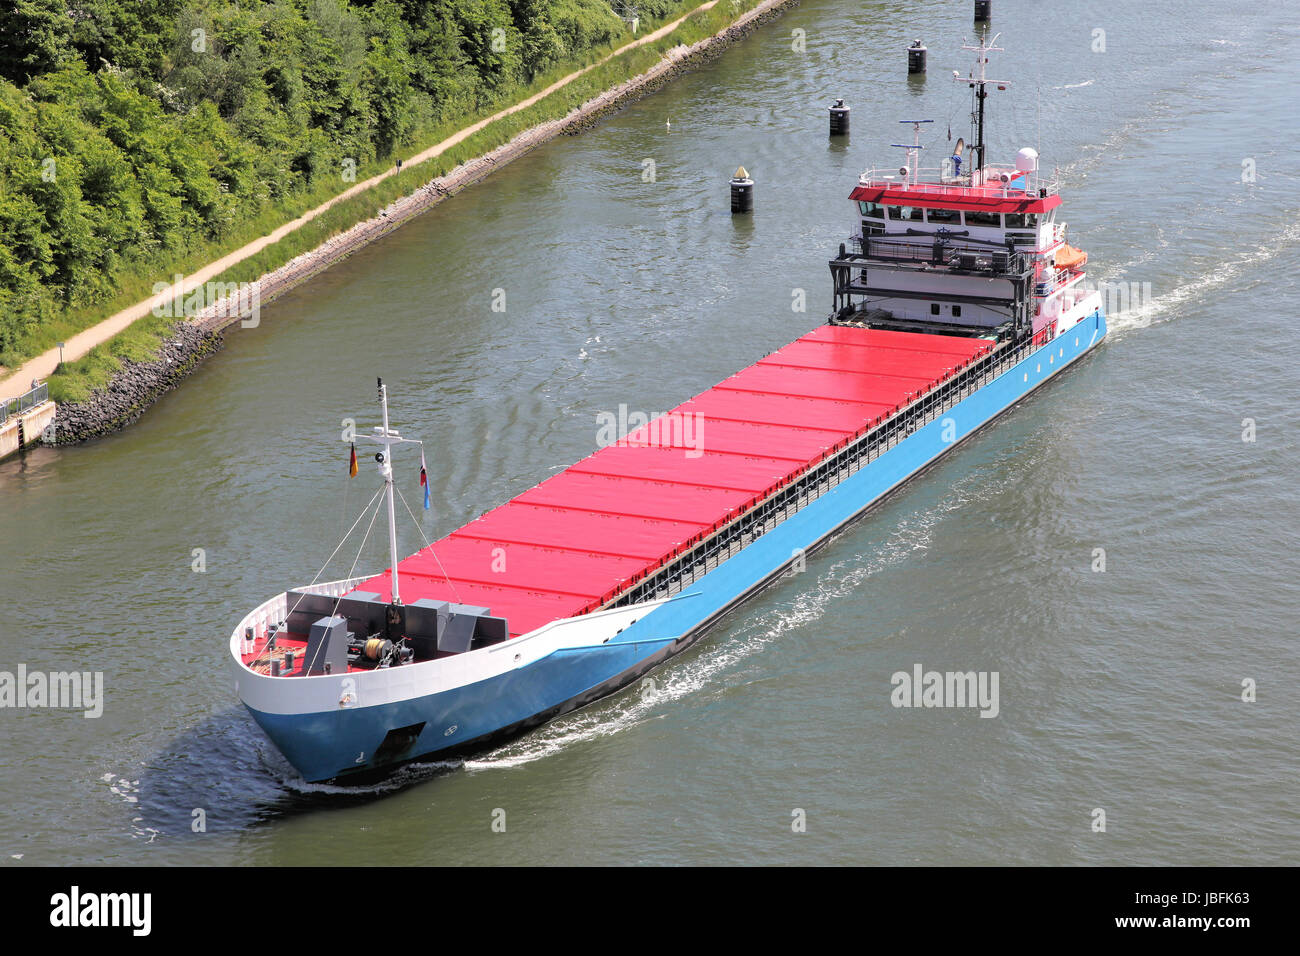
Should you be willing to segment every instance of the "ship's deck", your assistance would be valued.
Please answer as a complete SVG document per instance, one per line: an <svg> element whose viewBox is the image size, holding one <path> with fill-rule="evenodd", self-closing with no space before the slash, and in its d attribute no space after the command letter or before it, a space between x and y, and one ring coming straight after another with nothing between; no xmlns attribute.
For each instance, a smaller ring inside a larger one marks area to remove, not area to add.
<svg viewBox="0 0 1300 956"><path fill-rule="evenodd" d="M818 328L690 400L615 445L609 445L398 563L402 601L427 598L488 607L493 615L508 618L511 636L526 633L553 620L594 610L708 535L993 347L987 340L825 325ZM356 588L390 598L388 570Z"/></svg>

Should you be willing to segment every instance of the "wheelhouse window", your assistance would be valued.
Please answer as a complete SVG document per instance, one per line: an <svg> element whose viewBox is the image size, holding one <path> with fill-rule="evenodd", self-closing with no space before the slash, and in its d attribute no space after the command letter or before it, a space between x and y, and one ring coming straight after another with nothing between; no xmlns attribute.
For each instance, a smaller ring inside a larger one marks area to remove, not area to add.
<svg viewBox="0 0 1300 956"><path fill-rule="evenodd" d="M888 215L889 219L899 221L912 221L919 222L923 221L923 210L917 207L903 206L887 206Z"/></svg>
<svg viewBox="0 0 1300 956"><path fill-rule="evenodd" d="M879 203L864 201L857 201L862 217L862 234L866 236L883 234L885 230L885 207Z"/></svg>
<svg viewBox="0 0 1300 956"><path fill-rule="evenodd" d="M1026 213L1008 213L1005 217L1005 224L1007 229L1029 229L1036 230L1038 227L1038 214Z"/></svg>
<svg viewBox="0 0 1300 956"><path fill-rule="evenodd" d="M964 215L966 226L980 226L998 228L1002 226L1000 213L984 211L975 211L967 210Z"/></svg>
<svg viewBox="0 0 1300 956"><path fill-rule="evenodd" d="M961 215L960 211L952 209L929 209L927 212L927 221L931 223L938 223L948 225L960 224L960 219Z"/></svg>

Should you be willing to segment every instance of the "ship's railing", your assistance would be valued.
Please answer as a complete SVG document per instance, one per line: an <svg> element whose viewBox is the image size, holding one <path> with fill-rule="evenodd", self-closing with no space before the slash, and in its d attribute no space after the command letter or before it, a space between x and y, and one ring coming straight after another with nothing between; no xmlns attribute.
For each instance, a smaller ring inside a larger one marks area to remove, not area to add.
<svg viewBox="0 0 1300 956"><path fill-rule="evenodd" d="M859 185L877 188L902 187L920 192L944 190L953 186L970 186L970 173L954 176L948 167L921 167L916 170L918 182L911 182L911 171L905 177L900 166L892 167L867 169L859 177Z"/></svg>
<svg viewBox="0 0 1300 956"><path fill-rule="evenodd" d="M988 164L983 169L983 180L980 186L973 186L970 172L954 177L949 167L922 167L917 170L916 182L900 173L901 167L874 168L864 171L859 178L859 185L875 188L899 187L915 193L947 193L954 186L980 189L994 196L1025 194L1032 197L1043 197L1059 193L1059 181L1043 179L1035 174L1024 175L1011 164ZM1000 180L1001 175L1007 175L1009 182L1005 187Z"/></svg>
<svg viewBox="0 0 1300 956"><path fill-rule="evenodd" d="M331 597L340 597L351 590L374 575L363 575L355 577L310 585L295 589L306 593Z"/></svg>
<svg viewBox="0 0 1300 956"><path fill-rule="evenodd" d="M293 609L287 606L287 592L283 592L253 609L238 623L232 633L232 640L236 640L245 633L246 628L252 627L256 641L265 639L270 628L284 623ZM370 577L364 575L355 577L305 586L296 590L331 597L340 597Z"/></svg>
<svg viewBox="0 0 1300 956"><path fill-rule="evenodd" d="M1044 280L1035 283L1034 294L1038 296L1047 296L1063 288L1076 283L1082 280L1084 273L1080 270L1057 268L1046 271Z"/></svg>
<svg viewBox="0 0 1300 956"><path fill-rule="evenodd" d="M1021 275L1029 269L1027 256L1020 252L1010 252L1006 249L948 239L940 245L938 239L925 240L918 237L898 238L878 235L866 237L855 235L850 239L858 254L867 258L940 264L965 270L991 272L996 275Z"/></svg>
<svg viewBox="0 0 1300 956"><path fill-rule="evenodd" d="M11 414L19 414L48 400L48 383L40 383L16 398L0 400L0 423L6 422Z"/></svg>
<svg viewBox="0 0 1300 956"><path fill-rule="evenodd" d="M1054 335L1054 326L1014 346L1001 346L978 358L944 382L917 396L913 401L827 459L810 468L802 476L611 601L607 607L618 607L675 595L789 517L854 474L930 422L1050 341Z"/></svg>

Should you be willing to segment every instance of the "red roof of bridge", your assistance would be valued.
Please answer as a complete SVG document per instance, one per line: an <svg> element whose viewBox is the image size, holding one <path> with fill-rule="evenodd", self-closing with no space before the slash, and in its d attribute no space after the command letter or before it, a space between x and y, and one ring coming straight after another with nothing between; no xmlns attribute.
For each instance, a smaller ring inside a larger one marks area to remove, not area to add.
<svg viewBox="0 0 1300 956"><path fill-rule="evenodd" d="M594 609L693 545L991 347L987 340L823 325L591 456L476 519L398 564L402 598L408 603L424 597L486 607L508 620L511 635L526 633L552 620ZM357 587L390 598L387 570Z"/></svg>

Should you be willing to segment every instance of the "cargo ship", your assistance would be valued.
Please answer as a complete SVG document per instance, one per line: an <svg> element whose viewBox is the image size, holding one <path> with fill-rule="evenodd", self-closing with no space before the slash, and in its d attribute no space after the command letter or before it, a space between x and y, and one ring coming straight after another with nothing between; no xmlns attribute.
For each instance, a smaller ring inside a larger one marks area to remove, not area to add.
<svg viewBox="0 0 1300 956"><path fill-rule="evenodd" d="M423 446L389 426L387 390L379 383L382 425L357 439L375 444L380 478L371 523L386 508L391 562L382 573L288 589L253 609L237 624L228 642L237 695L267 735L306 781L348 781L420 759L481 750L625 687L699 640L707 628L888 494L1096 347L1107 334L1100 296L1084 288L1086 254L1068 244L1057 183L1040 175L1037 151L1023 147L1008 166L985 162L984 121L988 89L1007 86L984 75L991 43L980 42L967 83L972 95L972 146L960 139L938 168L920 166L922 121L915 121L905 165L864 171L849 195L856 227L830 261L833 308L825 322L734 375L402 560L397 559L393 459L419 446L421 482L425 479Z"/></svg>

